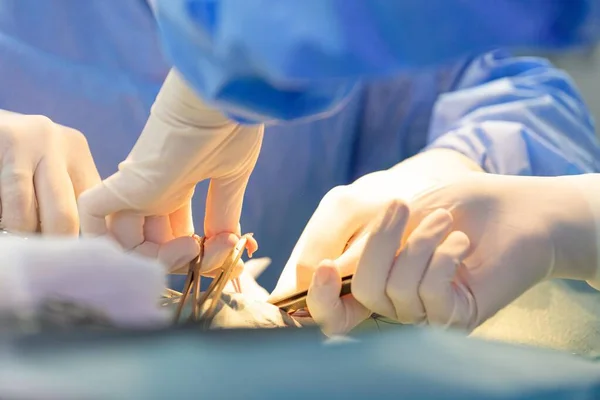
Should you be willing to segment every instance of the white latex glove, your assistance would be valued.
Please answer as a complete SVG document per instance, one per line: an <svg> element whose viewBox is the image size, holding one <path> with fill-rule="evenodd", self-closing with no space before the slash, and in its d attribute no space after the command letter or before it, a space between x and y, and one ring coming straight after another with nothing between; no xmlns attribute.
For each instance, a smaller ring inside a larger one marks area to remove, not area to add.
<svg viewBox="0 0 600 400"><path fill-rule="evenodd" d="M100 311L112 322L122 327L139 327L169 324L169 313L157 305L166 286L166 277L164 268L159 264L138 256L125 253L115 244L103 238L87 239L30 238L26 240L18 237L3 237L0 241L0 313L30 313L48 301L55 300L66 300Z"/></svg>
<svg viewBox="0 0 600 400"><path fill-rule="evenodd" d="M6 231L28 233L40 231L44 234L57 235L79 235L79 220L76 201L81 192L101 182L85 137L79 131L54 123L46 117L35 115L24 115L0 110L0 185L1 225Z"/></svg>
<svg viewBox="0 0 600 400"><path fill-rule="evenodd" d="M344 257L325 262L315 275L307 302L311 313L327 334L345 333L372 312L409 324L425 323L462 328L470 331L539 282L547 278L594 280L600 276L597 247L598 242L593 210L568 178L540 178L505 176L474 173L460 180L435 187L417 197L410 203L411 213L401 207L394 218L385 218L379 228L374 230L361 248L360 260L352 283L352 295L339 299L340 281L339 270L343 270ZM401 240L403 248L396 257Z"/></svg>
<svg viewBox="0 0 600 400"><path fill-rule="evenodd" d="M561 248L566 258L563 262L573 259L578 260L578 270L583 268L582 262L590 262L589 267L593 268L595 275L591 278L586 278L588 283L596 289L600 291L600 174L586 174L574 176L567 176L556 178L557 183L547 183L548 186L553 185L553 191L563 190L563 197L569 199L571 205L556 203L557 210L554 214L557 214L554 231L556 237L555 241L561 244ZM578 212L573 212L570 207L579 205L576 200L578 195L582 197L585 203ZM595 238L595 242L581 239L586 235ZM592 261L595 255L596 266ZM590 210L591 214L586 211Z"/></svg>
<svg viewBox="0 0 600 400"><path fill-rule="evenodd" d="M198 254L198 244L192 237L194 231L190 204L196 183L211 178L207 200L204 231L208 239L206 245L210 250L215 240L228 243L219 260L223 261L229 250L235 246L240 235L239 219L246 185L257 160L263 138L263 125L243 126L231 121L219 112L206 106L191 90L176 71L171 70L154 104L147 124L127 159L120 164L118 172L83 194L79 200L79 204L82 232L86 235L98 236L110 233L126 250L134 249L144 255L157 258L174 272ZM250 252L256 249L256 242L250 239L248 247ZM217 259L212 267L218 267L220 263Z"/></svg>
<svg viewBox="0 0 600 400"><path fill-rule="evenodd" d="M425 152L402 162L392 169L369 174L359 179L350 185L334 188L324 197L308 223L293 251L270 298L270 302L275 302L296 292L308 289L315 269L325 259L336 259L343 254L347 261L340 263L342 277L348 275L355 271L361 250L359 246L347 246L368 234L368 226L382 211L390 201L397 200L409 201L420 193L442 182L456 179L469 172L482 170L474 163L459 153L449 150L437 149Z"/></svg>

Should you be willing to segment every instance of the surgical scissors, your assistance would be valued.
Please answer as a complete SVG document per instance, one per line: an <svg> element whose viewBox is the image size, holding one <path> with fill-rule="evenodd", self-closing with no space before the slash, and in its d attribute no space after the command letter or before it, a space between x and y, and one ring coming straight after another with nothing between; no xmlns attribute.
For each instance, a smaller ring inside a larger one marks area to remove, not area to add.
<svg viewBox="0 0 600 400"><path fill-rule="evenodd" d="M248 235L243 235L235 246L228 255L220 267L218 274L213 280L205 292L200 293L200 284L201 278L200 273L204 256L204 249L205 237L200 238L200 254L193 260L189 263L188 272L180 300L174 318L174 323L178 323L181 317L181 312L191 297L192 308L189 320L198 322L202 322L203 328L208 329L214 317L218 302L227 283L229 281L235 267L241 258L246 247ZM205 304L211 298L213 299L207 309L201 317L200 313Z"/></svg>

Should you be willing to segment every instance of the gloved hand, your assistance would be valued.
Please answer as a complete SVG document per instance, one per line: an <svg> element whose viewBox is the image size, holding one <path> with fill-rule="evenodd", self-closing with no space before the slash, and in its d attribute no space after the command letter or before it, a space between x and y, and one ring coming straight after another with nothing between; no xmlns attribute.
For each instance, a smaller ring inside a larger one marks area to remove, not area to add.
<svg viewBox="0 0 600 400"><path fill-rule="evenodd" d="M198 243L192 236L194 232L190 204L196 183L211 178L207 200L204 231L207 238L206 247L210 250L216 240L218 248L227 243L219 259L214 261L214 267L218 267L230 249L234 247L241 233L239 223L244 192L250 175L256 163L263 137L263 125L243 126L232 122L219 112L208 107L191 91L176 71L171 70L154 104L148 121L140 137L126 160L120 164L118 172L83 194L79 200L79 207L82 231L86 235L97 236L109 233L127 250L134 249L142 254L160 259L173 273L199 253ZM250 253L256 249L256 241L248 240Z"/></svg>
<svg viewBox="0 0 600 400"><path fill-rule="evenodd" d="M275 302L295 292L308 289L314 271L324 259L336 259L344 253L344 258L355 261L339 264L344 269L339 272L344 276L354 272L361 248L348 245L366 236L369 231L368 226L390 201L397 200L409 201L420 193L440 183L458 178L472 171L481 171L480 167L471 160L452 150L440 149L432 149L406 160L389 170L372 173L361 178L350 185L334 188L323 199L314 213L297 243L269 300Z"/></svg>
<svg viewBox="0 0 600 400"><path fill-rule="evenodd" d="M57 235L79 235L79 221L76 199L85 190L101 181L85 138L79 131L54 123L46 117L34 115L24 115L6 111L0 111L0 192L1 214L0 224L6 231L27 233L40 231L44 234Z"/></svg>
<svg viewBox="0 0 600 400"><path fill-rule="evenodd" d="M37 238L3 237L0 241L0 252L2 256L0 263L0 313L31 315L48 303L54 301L66 301L98 311L114 324L124 327L150 327L167 324L170 320L168 312L159 306L159 300L166 286L166 272L161 265L138 256L124 253L118 246L105 239L77 239Z"/></svg>
<svg viewBox="0 0 600 400"><path fill-rule="evenodd" d="M462 179L435 187L412 200L409 211L400 207L399 216L384 218L380 227L374 230L364 244L356 243L360 250L359 259L352 285L353 295L339 299L340 282L339 272L347 268L343 264L355 261L343 256L333 261L325 261L315 275L307 302L312 315L328 334L344 334L373 311L406 324L426 323L463 328L469 332L544 278L559 278L597 280L600 275L598 260L596 227L590 205L567 178L535 178L474 173ZM403 243L402 250L398 253L399 243Z"/></svg>

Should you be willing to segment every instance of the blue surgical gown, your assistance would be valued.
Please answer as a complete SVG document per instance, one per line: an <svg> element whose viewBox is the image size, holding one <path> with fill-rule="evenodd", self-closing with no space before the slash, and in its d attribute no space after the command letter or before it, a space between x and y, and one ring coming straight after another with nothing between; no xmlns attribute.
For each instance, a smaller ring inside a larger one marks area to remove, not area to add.
<svg viewBox="0 0 600 400"><path fill-rule="evenodd" d="M297 1L263 0L154 0L164 46L168 57L204 99L225 110L240 121L263 121L300 119L335 112L359 87L361 80L388 77L402 71L453 62L460 58L483 53L497 47L539 47L550 50L589 45L600 38L600 0L339 0L307 0Z"/></svg>
<svg viewBox="0 0 600 400"><path fill-rule="evenodd" d="M337 113L321 120L295 122L268 126L262 152L247 189L241 223L244 232L254 232L260 246L257 256L270 256L274 262L260 280L266 287L272 288L298 237L322 197L334 186L346 184L367 173L387 168L427 147L446 147L462 152L493 173L531 175L558 175L600 171L600 150L594 138L593 122L570 78L544 60L535 58L513 58L499 51L476 57L468 57L439 68L414 71L359 86ZM159 40L148 4L139 0L106 1L102 0L70 1L0 0L0 108L47 115L55 121L81 130L87 137L101 176L106 177L116 171L117 163L125 158L143 127L151 104L168 70L159 46ZM202 183L193 201L196 229L201 233L207 183Z"/></svg>

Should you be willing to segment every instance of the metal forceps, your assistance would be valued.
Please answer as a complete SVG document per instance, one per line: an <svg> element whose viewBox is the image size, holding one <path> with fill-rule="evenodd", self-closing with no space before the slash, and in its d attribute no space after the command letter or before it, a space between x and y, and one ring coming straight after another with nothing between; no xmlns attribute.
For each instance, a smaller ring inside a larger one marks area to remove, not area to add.
<svg viewBox="0 0 600 400"><path fill-rule="evenodd" d="M192 309L190 317L190 321L202 321L205 328L209 328L215 313L217 305L225 286L229 280L234 268L242 256L247 244L248 235L243 235L234 248L228 255L219 269L219 273L213 280L208 288L205 292L200 293L200 283L201 279L200 272L204 255L204 250L205 236L200 239L200 255L190 262L188 273L177 309L175 314L174 323L177 323L180 319L183 309L190 298L192 302ZM207 300L212 297L212 301L209 307L201 317L200 313Z"/></svg>

